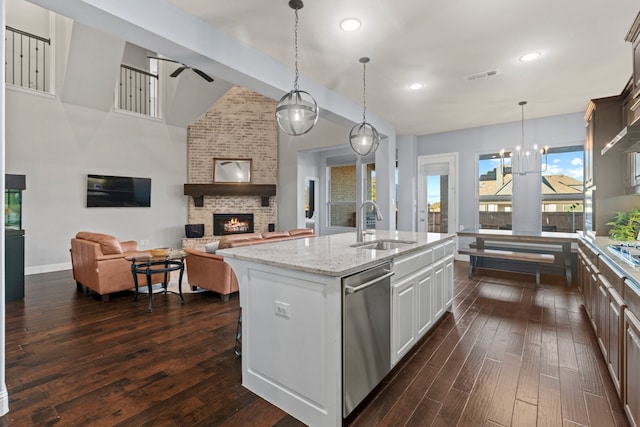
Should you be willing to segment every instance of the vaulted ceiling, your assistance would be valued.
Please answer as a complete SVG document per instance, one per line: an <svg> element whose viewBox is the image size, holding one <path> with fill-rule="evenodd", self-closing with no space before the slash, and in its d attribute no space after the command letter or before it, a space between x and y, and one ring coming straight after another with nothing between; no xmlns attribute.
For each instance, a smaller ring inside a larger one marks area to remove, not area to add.
<svg viewBox="0 0 640 427"><path fill-rule="evenodd" d="M566 0L457 0L445 1L423 0L307 0L299 13L299 72L313 88L324 87L358 107L362 105L363 75L359 57L368 56L372 60L367 66L367 111L395 125L398 134L420 135L519 120L521 112L518 101L527 100L526 119L585 111L589 99L619 94L632 74L631 44L624 39L640 8L634 1ZM154 5L153 16L167 15L166 21L156 23L184 40L192 38L205 50L207 45L220 47L225 41L207 39L203 31L180 26L170 19L171 10L181 9L196 19L198 23L212 28L263 54L280 65L278 82L293 86L294 45L293 41L294 13L285 0L245 0L236 2L201 0L157 0L153 2L136 0L137 18L145 16L145 6ZM107 9L112 4L101 0L73 0L67 10L69 15L80 16L79 7L86 8L86 23L106 21L95 16L94 4ZM179 52L183 45L166 37L166 52L159 45L145 46L145 37L129 41L183 61L190 56ZM228 75L221 55L210 68L201 62L194 64L210 73L221 70L215 77L239 84ZM363 24L360 30L348 34L339 28L339 22L345 17L358 17ZM65 12L65 4L49 0L30 0L35 3ZM532 51L540 52L541 56L533 62L519 62L520 55ZM414 92L407 87L414 82L422 82L425 87ZM263 65L256 63L256 69L248 71L259 77ZM488 72L494 76L483 78L468 77Z"/></svg>
<svg viewBox="0 0 640 427"><path fill-rule="evenodd" d="M399 134L424 134L518 120L521 114L518 101L528 100L525 115L529 118L585 111L589 99L619 94L632 74L631 45L624 38L640 8L635 1L569 0L457 0L445 1L423 0L307 0L299 13L299 67L301 73L356 102L362 103L362 67L357 58L368 56L372 60L367 66L367 108L395 124ZM293 41L294 13L285 0L246 0L235 2L200 0L169 0L174 4L222 31L284 63L293 66ZM349 34L339 29L339 22L345 17L357 17L363 22L360 30ZM521 54L536 50L542 54L538 60L526 63L518 61ZM466 76L498 69L498 74L493 77L468 81ZM426 87L417 91L410 91L408 84L421 81Z"/></svg>

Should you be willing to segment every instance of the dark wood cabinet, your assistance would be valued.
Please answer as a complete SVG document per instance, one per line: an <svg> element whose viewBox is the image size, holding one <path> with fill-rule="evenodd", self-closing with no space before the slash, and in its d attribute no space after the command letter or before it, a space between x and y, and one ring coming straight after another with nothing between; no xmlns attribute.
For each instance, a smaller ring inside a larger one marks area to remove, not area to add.
<svg viewBox="0 0 640 427"><path fill-rule="evenodd" d="M605 360L608 360L609 338L609 330L608 326L609 314L609 290L610 286L607 280L600 275L598 276L597 293L597 315L595 320L596 326L596 334L599 346Z"/></svg>
<svg viewBox="0 0 640 427"><path fill-rule="evenodd" d="M597 316L597 304L594 302L597 301L597 283L596 274L594 274L594 268L598 268L593 263L591 258L592 251L581 242L580 241L578 252L578 276L579 286L582 290L583 301L585 309L594 329L597 327L595 320ZM595 258L597 261L597 254Z"/></svg>
<svg viewBox="0 0 640 427"><path fill-rule="evenodd" d="M627 158L625 153L610 149L605 155L601 155L601 150L619 133L623 126L622 111L622 95L608 97L591 100L584 117L586 122L586 134L584 160L584 187L592 197L591 203L592 211L592 230L597 235L606 235L608 228L605 223L611 220L611 213L606 209L598 207L614 197L624 195L624 170L623 166Z"/></svg>
<svg viewBox="0 0 640 427"><path fill-rule="evenodd" d="M624 409L629 421L632 426L638 426L640 422L640 322L636 316L629 310L625 310L624 315L624 366L623 397Z"/></svg>
<svg viewBox="0 0 640 427"><path fill-rule="evenodd" d="M607 358L608 369L619 397L622 398L623 354L622 356L623 342L624 314L626 306L620 294L612 286L609 290L608 325L608 360Z"/></svg>
<svg viewBox="0 0 640 427"><path fill-rule="evenodd" d="M600 294L598 325L599 323L598 340L601 350L619 397L622 397L622 390L621 386L622 378L622 348L623 312L626 306L622 297L624 286L624 277L616 271L614 267L609 264L606 259L602 258L599 261L599 274L598 278Z"/></svg>
<svg viewBox="0 0 640 427"><path fill-rule="evenodd" d="M622 403L630 425L640 427L640 319L640 292L636 282L626 277L628 273L602 252L601 248L595 249L581 240L578 245L578 282L582 290L584 306L591 322L615 389Z"/></svg>

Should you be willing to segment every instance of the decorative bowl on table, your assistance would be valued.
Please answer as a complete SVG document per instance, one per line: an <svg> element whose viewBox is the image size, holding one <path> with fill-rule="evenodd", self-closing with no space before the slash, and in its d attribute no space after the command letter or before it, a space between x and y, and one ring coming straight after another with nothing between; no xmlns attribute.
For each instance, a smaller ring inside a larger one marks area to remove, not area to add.
<svg viewBox="0 0 640 427"><path fill-rule="evenodd" d="M167 256L170 252L171 249L169 248L156 248L154 249L150 249L149 251L153 257L158 257Z"/></svg>

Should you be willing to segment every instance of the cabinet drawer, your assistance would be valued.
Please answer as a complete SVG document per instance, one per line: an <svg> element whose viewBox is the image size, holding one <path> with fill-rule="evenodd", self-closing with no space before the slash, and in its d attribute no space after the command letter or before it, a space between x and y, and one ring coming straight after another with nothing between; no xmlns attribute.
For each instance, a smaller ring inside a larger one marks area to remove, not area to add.
<svg viewBox="0 0 640 427"><path fill-rule="evenodd" d="M582 241L579 241L579 249L581 249L587 260L588 259L597 269L599 266L599 257L597 253Z"/></svg>
<svg viewBox="0 0 640 427"><path fill-rule="evenodd" d="M625 284L624 291L622 295L623 299L630 311L634 313L640 313L640 297L638 289L635 284L625 279L624 284Z"/></svg>
<svg viewBox="0 0 640 427"><path fill-rule="evenodd" d="M454 253L455 251L455 242L454 240L450 240L445 243L445 255L450 255Z"/></svg>
<svg viewBox="0 0 640 427"><path fill-rule="evenodd" d="M606 280L611 287L616 290L618 294L622 295L624 286L624 278L621 274L616 271L614 271L613 267L608 264L604 258L599 261L599 270L600 274L606 278Z"/></svg>
<svg viewBox="0 0 640 427"><path fill-rule="evenodd" d="M444 258L445 254L445 246L446 245L442 244L441 245L437 245L433 247L433 260L436 261L441 259Z"/></svg>
<svg viewBox="0 0 640 427"><path fill-rule="evenodd" d="M394 259L393 264L393 269L395 274L392 278L392 282L396 282L398 281L408 274L413 273L432 264L433 262L433 249L430 248L426 250L418 253L411 254Z"/></svg>

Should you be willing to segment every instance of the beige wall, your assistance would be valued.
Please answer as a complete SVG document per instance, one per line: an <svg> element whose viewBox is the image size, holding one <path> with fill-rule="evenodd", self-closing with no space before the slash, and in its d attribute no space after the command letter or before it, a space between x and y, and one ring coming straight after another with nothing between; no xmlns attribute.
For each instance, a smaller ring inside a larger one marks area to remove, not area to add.
<svg viewBox="0 0 640 427"><path fill-rule="evenodd" d="M235 86L219 99L205 115L188 127L187 170L189 183L213 183L213 158L252 158L251 184L277 184L278 176L278 135L277 126L274 116L276 101L240 87ZM254 231L259 232L267 231L269 223L276 223L277 211L277 197L270 197L270 207L262 207L260 196L204 196L204 207L195 207L192 198L188 202L188 223L205 223L205 241L213 241L213 213L254 213Z"/></svg>

